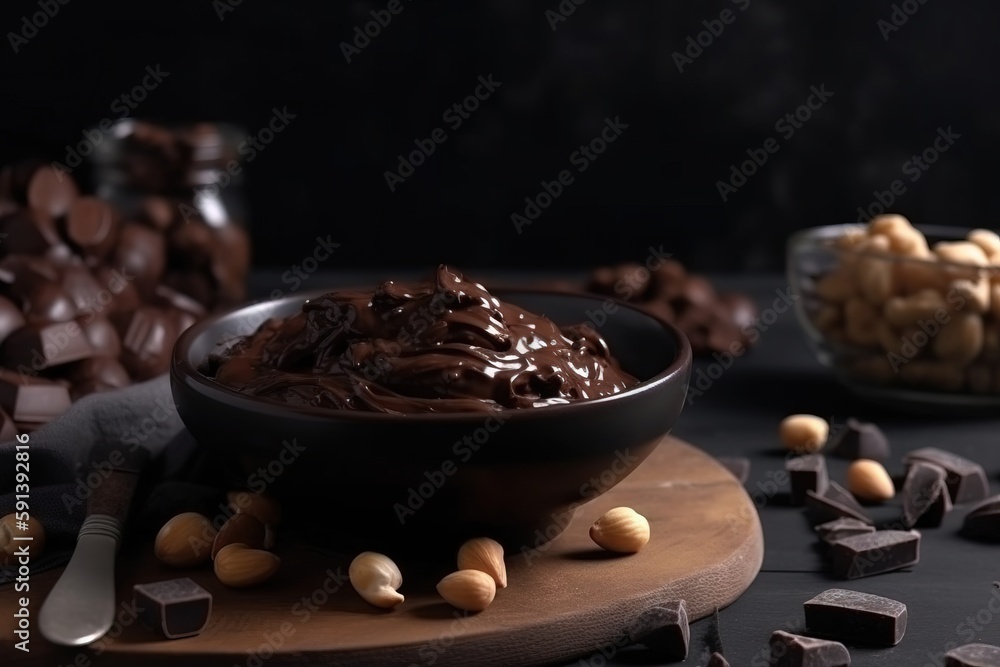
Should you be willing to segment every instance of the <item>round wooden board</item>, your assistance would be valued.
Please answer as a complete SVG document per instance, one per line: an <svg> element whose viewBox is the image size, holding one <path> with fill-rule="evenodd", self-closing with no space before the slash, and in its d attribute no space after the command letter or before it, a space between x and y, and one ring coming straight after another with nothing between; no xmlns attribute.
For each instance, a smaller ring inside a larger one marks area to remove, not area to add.
<svg viewBox="0 0 1000 667"><path fill-rule="evenodd" d="M453 563L403 568L405 603L391 611L382 611L365 604L346 581L348 558L296 546L281 550L282 568L276 578L259 589L229 590L216 581L209 568L187 571L170 570L156 563L146 549L137 559L121 559L118 591L126 627L84 649L55 649L36 636L30 656L13 664L72 664L80 653L103 665L217 665L278 666L383 665L463 665L497 666L549 664L591 654L600 648L623 643L623 633L635 615L659 601L685 599L692 622L728 605L743 593L759 571L763 555L763 537L757 512L741 484L709 455L669 436L634 473L605 494L579 508L567 529L549 544L507 554L509 584L484 613L464 614L444 603L434 590L436 581L455 567ZM129 617L132 583L189 576L214 594L214 607L208 628L197 637L163 641ZM650 520L651 540L639 554L621 556L602 551L588 538L589 525L605 511L615 506L631 506ZM32 606L37 609L59 572L48 572L32 579ZM14 592L8 587L0 593L0 608L13 606ZM13 635L5 620L3 640Z"/></svg>

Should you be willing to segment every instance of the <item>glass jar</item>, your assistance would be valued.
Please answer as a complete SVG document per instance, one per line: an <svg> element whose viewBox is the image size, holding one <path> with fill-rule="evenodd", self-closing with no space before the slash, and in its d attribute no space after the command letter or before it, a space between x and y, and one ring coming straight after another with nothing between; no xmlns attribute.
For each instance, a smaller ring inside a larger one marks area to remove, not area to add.
<svg viewBox="0 0 1000 667"><path fill-rule="evenodd" d="M162 231L166 237L168 257L164 284L195 299L210 309L229 307L243 302L246 297L246 279L250 264L250 243L246 228L247 208L243 191L243 168L238 159L237 147L245 135L232 125L211 123L165 126L128 118L115 124L104 141L98 144L91 156L96 196L113 203L127 220L140 220Z"/></svg>

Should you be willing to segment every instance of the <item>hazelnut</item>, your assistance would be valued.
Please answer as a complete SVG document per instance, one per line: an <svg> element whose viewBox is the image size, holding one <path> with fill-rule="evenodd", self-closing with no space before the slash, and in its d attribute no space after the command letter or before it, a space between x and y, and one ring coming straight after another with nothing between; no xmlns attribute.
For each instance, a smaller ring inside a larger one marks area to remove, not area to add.
<svg viewBox="0 0 1000 667"><path fill-rule="evenodd" d="M222 526L214 540L210 556L214 560L221 549L231 544L242 544L253 549L264 549L267 545L267 533L265 525L249 514L237 513L230 517Z"/></svg>
<svg viewBox="0 0 1000 667"><path fill-rule="evenodd" d="M610 510L597 519L590 529L590 536L597 545L607 550L622 553L636 553L650 540L650 527L646 518L629 507L618 507Z"/></svg>
<svg viewBox="0 0 1000 667"><path fill-rule="evenodd" d="M820 450L826 443L829 432L829 426L825 419L817 416L806 414L793 414L783 419L779 426L779 436L785 447L793 451L813 453Z"/></svg>

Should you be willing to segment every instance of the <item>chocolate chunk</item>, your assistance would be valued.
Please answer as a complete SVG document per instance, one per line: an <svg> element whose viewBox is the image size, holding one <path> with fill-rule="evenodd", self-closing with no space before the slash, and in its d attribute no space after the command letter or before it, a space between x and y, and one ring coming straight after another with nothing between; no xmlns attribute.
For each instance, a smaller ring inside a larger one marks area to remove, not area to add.
<svg viewBox="0 0 1000 667"><path fill-rule="evenodd" d="M16 424L12 417L4 410L0 408L0 442L7 442L14 439L17 435L18 429Z"/></svg>
<svg viewBox="0 0 1000 667"><path fill-rule="evenodd" d="M822 541L829 544L845 538L875 532L875 527L853 518L841 518L829 522L818 525L814 529Z"/></svg>
<svg viewBox="0 0 1000 667"><path fill-rule="evenodd" d="M990 491L987 476L982 466L970 460L947 451L935 448L922 448L908 453L903 459L904 464L908 465L918 460L938 465L947 472L946 482L950 493L952 502L956 504L979 500L988 497Z"/></svg>
<svg viewBox="0 0 1000 667"><path fill-rule="evenodd" d="M897 645L905 633L907 620L907 609L905 604L891 599L861 592L842 589L830 589L804 603L806 625L810 633L850 643L891 646Z"/></svg>
<svg viewBox="0 0 1000 667"><path fill-rule="evenodd" d="M61 173L49 166L41 166L33 172L27 187L27 204L34 209L44 211L49 215L55 218L65 215L78 195L78 191L74 182L65 172Z"/></svg>
<svg viewBox="0 0 1000 667"><path fill-rule="evenodd" d="M813 491L806 491L806 505L811 522L814 526L832 521L838 518L853 518L868 524L874 523L851 493L835 482L830 481L825 493L821 495Z"/></svg>
<svg viewBox="0 0 1000 667"><path fill-rule="evenodd" d="M136 223L128 223L122 226L113 256L113 266L120 266L122 272L134 275L136 284L140 291L150 292L160 281L164 273L167 259L165 239L162 234Z"/></svg>
<svg viewBox="0 0 1000 667"><path fill-rule="evenodd" d="M833 569L838 576L849 579L854 579L896 570L911 566L919 562L920 533L916 531L881 530L875 532L847 537L832 543Z"/></svg>
<svg viewBox="0 0 1000 667"><path fill-rule="evenodd" d="M116 269L106 266L102 266L95 269L95 277L99 284L110 293L110 298L106 298L103 294L99 302L104 308L101 312L107 315L118 312L129 313L140 306L142 299L134 283L135 276L127 272L124 268Z"/></svg>
<svg viewBox="0 0 1000 667"><path fill-rule="evenodd" d="M28 324L10 335L0 348L0 359L7 368L19 368L26 367L35 371L39 371L94 356L94 350L78 323L73 321L64 323L40 324Z"/></svg>
<svg viewBox="0 0 1000 667"><path fill-rule="evenodd" d="M60 285L64 291L71 299L75 307L80 314L87 314L103 310L102 297L103 289L90 270L81 261L77 259L68 261L59 267L61 272ZM109 299L111 295L106 295L103 300Z"/></svg>
<svg viewBox="0 0 1000 667"><path fill-rule="evenodd" d="M55 283L40 284L32 291L26 294L22 303L22 309L28 322L41 323L67 322L77 316L77 310L72 299L60 285Z"/></svg>
<svg viewBox="0 0 1000 667"><path fill-rule="evenodd" d="M176 320L167 309L150 306L143 306L130 313L118 313L112 317L120 336L123 349L121 361L132 377L138 380L146 380L166 372L169 368L170 353L178 335Z"/></svg>
<svg viewBox="0 0 1000 667"><path fill-rule="evenodd" d="M193 219L185 223L174 226L168 234L167 239L171 253L172 265L199 268L207 265L212 258L213 251L214 237L212 230L208 225L199 220Z"/></svg>
<svg viewBox="0 0 1000 667"><path fill-rule="evenodd" d="M689 649L690 631L685 601L679 600L652 607L641 613L629 626L628 633L631 642L643 644L655 651L666 660L682 660L686 658Z"/></svg>
<svg viewBox="0 0 1000 667"><path fill-rule="evenodd" d="M70 208L64 224L66 237L81 253L96 260L103 260L115 246L119 221L118 214L110 204L94 197L81 197L74 202Z"/></svg>
<svg viewBox="0 0 1000 667"><path fill-rule="evenodd" d="M717 461L734 475L741 483L745 483L748 478L750 470L750 460L744 457L717 457Z"/></svg>
<svg viewBox="0 0 1000 667"><path fill-rule="evenodd" d="M83 333L92 347L95 355L117 358L120 354L122 349L121 342L118 332L108 318L99 316L91 318L88 323L87 318L81 318Z"/></svg>
<svg viewBox="0 0 1000 667"><path fill-rule="evenodd" d="M773 633L770 639L770 648L771 656L769 664L775 667L847 667L852 663L847 647L836 641L801 636L778 630Z"/></svg>
<svg viewBox="0 0 1000 667"><path fill-rule="evenodd" d="M914 461L908 469L902 491L903 501L903 510L902 523L907 528L918 526L936 527L941 525L945 514L951 510L952 506L946 482L947 472L937 465L921 461Z"/></svg>
<svg viewBox="0 0 1000 667"><path fill-rule="evenodd" d="M36 211L29 209L19 209L0 218L0 237L3 241L0 245L0 254L42 255L61 243L59 236L51 217L43 211Z"/></svg>
<svg viewBox="0 0 1000 667"><path fill-rule="evenodd" d="M68 377L75 385L92 381L109 388L118 388L129 386L131 381L125 368L114 358L103 356L97 356L92 358L80 361L68 367Z"/></svg>
<svg viewBox="0 0 1000 667"><path fill-rule="evenodd" d="M882 462L886 461L890 455L890 448L888 440L882 431L875 424L862 422L852 418L848 418L845 426L835 430L831 437L826 449L827 453L833 456L854 460L859 459L870 459Z"/></svg>
<svg viewBox="0 0 1000 667"><path fill-rule="evenodd" d="M189 296L163 285L158 285L154 291L154 300L162 305L171 307L189 314L197 319L205 315L205 308L197 301Z"/></svg>
<svg viewBox="0 0 1000 667"><path fill-rule="evenodd" d="M206 626L210 617L212 608L212 595L188 577L134 586L134 604L140 611L140 618L143 624L164 637L170 639L192 636L200 633Z"/></svg>
<svg viewBox="0 0 1000 667"><path fill-rule="evenodd" d="M976 539L992 541L1000 541L1000 494L986 499L973 506L964 518L962 532L964 536Z"/></svg>
<svg viewBox="0 0 1000 667"><path fill-rule="evenodd" d="M45 423L62 414L70 405L70 398L68 390L64 385L25 373L21 373L5 369L0 369L0 405L17 423L24 422Z"/></svg>
<svg viewBox="0 0 1000 667"><path fill-rule="evenodd" d="M829 479L824 456L816 453L792 458L786 461L785 468L789 476L791 493L791 501L793 505L801 505L806 502L806 491L812 491L819 495L825 494L829 485Z"/></svg>
<svg viewBox="0 0 1000 667"><path fill-rule="evenodd" d="M19 307L9 300L0 296L0 345L12 333L23 326L26 323Z"/></svg>
<svg viewBox="0 0 1000 667"><path fill-rule="evenodd" d="M726 659L721 653L716 652L712 653L706 666L707 667L730 667L730 663Z"/></svg>
<svg viewBox="0 0 1000 667"><path fill-rule="evenodd" d="M1000 665L1000 647L986 644L976 643L957 647L946 653L944 667L995 667Z"/></svg>
<svg viewBox="0 0 1000 667"><path fill-rule="evenodd" d="M154 196L145 198L140 207L141 214L144 219L148 221L153 228L161 232L166 231L173 225L176 220L178 211L178 203L163 197Z"/></svg>

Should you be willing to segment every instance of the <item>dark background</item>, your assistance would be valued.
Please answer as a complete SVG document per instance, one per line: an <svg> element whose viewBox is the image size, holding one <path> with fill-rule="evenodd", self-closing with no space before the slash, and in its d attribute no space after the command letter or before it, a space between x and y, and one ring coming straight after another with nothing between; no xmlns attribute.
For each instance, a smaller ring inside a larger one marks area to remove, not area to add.
<svg viewBox="0 0 1000 667"><path fill-rule="evenodd" d="M348 65L339 45L388 2L243 2L223 13L209 0L152 4L71 0L15 54L8 33L22 31L22 17L39 11L38 0L6 0L1 17L0 156L5 162L33 155L58 160L86 127L119 115L110 108L115 99L139 83L148 64L170 73L132 115L165 121L226 120L254 134L268 122L275 106L297 116L245 169L257 264L284 268L310 254L319 233L344 244L326 268L388 266L422 267L445 261L464 267L493 266L582 268L605 262L644 258L652 243L701 270L780 269L787 234L795 228L851 221L897 178L905 178L906 190L890 207L919 222L993 227L1000 205L992 191L1000 137L995 29L1000 10L996 2L907 1L913 15L885 39L877 21L891 19L893 2L801 2L766 0L700 2L584 2L553 31L545 14L559 3L504 0L471 3L401 0L404 8ZM509 217L569 164L570 153L599 133L605 117L619 117L629 128L521 235ZM382 173L436 127L446 127L448 140L392 193ZM781 149L724 204L715 184L771 136ZM728 7L736 18L681 74L671 55ZM951 126L962 138L914 183L902 173L903 163L932 144L939 127ZM456 132L442 123L442 113L473 91L481 74L503 83ZM775 122L807 100L811 87L823 85L834 95L788 140L775 131Z"/></svg>

